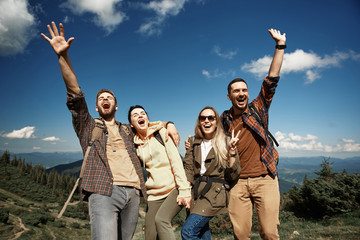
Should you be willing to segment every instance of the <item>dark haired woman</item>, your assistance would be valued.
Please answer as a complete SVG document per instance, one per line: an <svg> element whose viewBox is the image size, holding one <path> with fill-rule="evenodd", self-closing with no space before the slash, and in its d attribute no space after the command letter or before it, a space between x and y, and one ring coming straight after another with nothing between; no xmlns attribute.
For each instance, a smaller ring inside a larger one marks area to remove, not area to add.
<svg viewBox="0 0 360 240"><path fill-rule="evenodd" d="M137 154L143 162L148 174L145 185L147 189L148 199L148 206L145 219L145 240L157 240L155 239L165 240L176 239L171 225L171 221L178 213L183 208L179 205L184 205L190 208L191 194L190 187L187 182L182 160L175 145L171 139L165 142L165 128L162 122L153 122L149 123L149 119L145 110L142 106L137 105L129 108L128 118L131 126L135 132L134 142Z"/></svg>

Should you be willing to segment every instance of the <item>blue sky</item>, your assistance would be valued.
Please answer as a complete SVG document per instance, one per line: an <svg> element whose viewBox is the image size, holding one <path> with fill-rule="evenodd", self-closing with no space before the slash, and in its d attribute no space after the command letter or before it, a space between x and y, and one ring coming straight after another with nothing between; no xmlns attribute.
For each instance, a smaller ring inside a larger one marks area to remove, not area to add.
<svg viewBox="0 0 360 240"><path fill-rule="evenodd" d="M281 156L315 156L348 157L360 155L360 93L360 2L356 0L317 0L272 1L260 0L249 1L231 0L130 0L63 0L0 0L0 71L1 75L0 102L1 106L0 149L17 153L24 152L69 152L80 151L79 143L72 128L71 117L66 106L66 93L56 57L48 43L40 36L40 32L47 33L46 25L53 21L64 24L66 38L75 37L69 52L72 62L92 115L97 116L94 103L97 90L104 88L112 89L118 98L119 108L116 114L117 120L127 123L127 111L131 105L140 104L146 108L151 120L171 120L175 123L181 137L180 153L184 153L184 140L193 132L196 116L206 104L215 107L220 114L232 105L226 95L226 88L229 81L239 76L247 80L251 99L257 96L263 79L266 75L274 50L275 44L266 29L274 28L286 33L287 47L281 77L270 111L270 130L277 138L280 143L278 150Z"/></svg>

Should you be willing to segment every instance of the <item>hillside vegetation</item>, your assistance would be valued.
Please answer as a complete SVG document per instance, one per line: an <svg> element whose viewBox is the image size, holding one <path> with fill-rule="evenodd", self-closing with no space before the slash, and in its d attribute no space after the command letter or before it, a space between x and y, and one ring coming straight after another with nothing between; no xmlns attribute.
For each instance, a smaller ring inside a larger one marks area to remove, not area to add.
<svg viewBox="0 0 360 240"><path fill-rule="evenodd" d="M39 165L33 166L22 159L14 158L10 160L10 154L6 152L0 157L0 239L91 239L90 227L88 213L87 204L81 200L79 192L75 193L71 203L61 219L56 218L73 186L76 179L68 175L59 174L54 170L47 174L45 168ZM314 172L318 177L310 180L305 178L301 187L293 187L287 193L282 194L279 232L281 239L360 239L360 174L336 173L332 171L332 164L328 159L324 159L320 171ZM213 239L233 239L230 219L226 213L214 218L211 222L211 227ZM143 231L145 204L142 200L138 224L134 239L144 239ZM174 230L178 239L180 239L179 232L186 216L184 209L173 221ZM251 239L260 239L257 230L257 222L255 213Z"/></svg>

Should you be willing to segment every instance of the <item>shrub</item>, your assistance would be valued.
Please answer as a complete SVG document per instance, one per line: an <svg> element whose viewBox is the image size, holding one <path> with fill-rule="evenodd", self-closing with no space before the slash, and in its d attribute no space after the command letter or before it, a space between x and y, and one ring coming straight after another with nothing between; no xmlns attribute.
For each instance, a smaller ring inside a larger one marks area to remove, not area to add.
<svg viewBox="0 0 360 240"><path fill-rule="evenodd" d="M212 233L217 234L232 234L232 225L228 213L224 213L216 216L211 219L210 224L210 228Z"/></svg>
<svg viewBox="0 0 360 240"><path fill-rule="evenodd" d="M76 222L73 222L71 225L72 228L80 229L80 224Z"/></svg>
<svg viewBox="0 0 360 240"><path fill-rule="evenodd" d="M285 208L294 211L298 216L318 218L322 218L326 216L331 216L352 211L360 207L360 174L355 174L351 175L345 174L340 174L331 172L331 166L327 160L321 166L326 169L321 170L318 178L310 180L306 179L300 188L294 187L285 195L292 201L287 201Z"/></svg>
<svg viewBox="0 0 360 240"><path fill-rule="evenodd" d="M56 220L58 221L55 221L53 225L58 228L65 228L66 226L66 222L61 220Z"/></svg>
<svg viewBox="0 0 360 240"><path fill-rule="evenodd" d="M0 222L1 222L6 224L8 222L9 218L9 210L4 208L1 208L0 211Z"/></svg>
<svg viewBox="0 0 360 240"><path fill-rule="evenodd" d="M38 226L40 224L45 224L49 221L54 221L54 217L44 211L40 210L34 210L36 211L32 211L25 215L23 218L24 223L34 226Z"/></svg>

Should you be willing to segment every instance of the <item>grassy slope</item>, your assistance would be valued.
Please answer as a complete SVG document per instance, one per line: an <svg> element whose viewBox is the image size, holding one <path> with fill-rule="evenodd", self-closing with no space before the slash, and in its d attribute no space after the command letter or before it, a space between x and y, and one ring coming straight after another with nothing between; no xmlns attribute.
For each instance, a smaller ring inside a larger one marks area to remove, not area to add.
<svg viewBox="0 0 360 240"><path fill-rule="evenodd" d="M42 186L38 186L28 178L20 175L17 169L10 166L7 167L7 172L11 175L10 179L4 177L4 169L0 165L0 208L10 210L10 217L7 224L0 223L0 239L57 239L82 240L91 239L89 221L90 220L64 216L60 219L55 218L61 207L58 202L45 202L42 200L33 200L33 197L38 193L51 195L51 190L44 190ZM358 211L319 221L313 221L296 218L291 212L280 211L280 217L281 224L279 228L279 232L281 239L345 239L360 240L360 209ZM41 210L45 214L52 217L46 224L39 224L37 227L26 223L26 219L35 212ZM137 229L133 239L144 239L143 230L145 210L145 204L142 202ZM174 226L177 239L181 239L179 232L181 224L186 214L182 212L175 222ZM254 223L251 239L261 239L257 231L256 216L254 216ZM231 233L224 235L212 235L213 239L233 239ZM19 185L22 189L14 191L9 189ZM226 225L220 225L219 228L226 228ZM34 199L40 199L38 196Z"/></svg>

